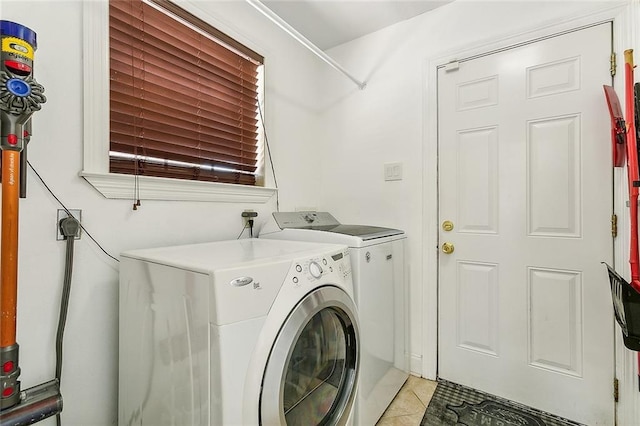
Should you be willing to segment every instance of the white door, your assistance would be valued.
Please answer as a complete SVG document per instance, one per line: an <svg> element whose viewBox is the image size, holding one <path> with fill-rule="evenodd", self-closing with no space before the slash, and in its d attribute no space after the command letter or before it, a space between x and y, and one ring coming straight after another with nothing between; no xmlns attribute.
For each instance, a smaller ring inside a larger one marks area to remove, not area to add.
<svg viewBox="0 0 640 426"><path fill-rule="evenodd" d="M613 314L605 267L599 262L612 260L613 247L610 225L612 209L612 174L609 121L602 85L610 83L611 24L606 23L467 61L461 61L458 69L438 70L439 146L439 222L452 221L453 231L439 230L439 377L590 425L613 425L614 413L613 389L614 363ZM454 245L453 254L442 253L445 241Z"/></svg>

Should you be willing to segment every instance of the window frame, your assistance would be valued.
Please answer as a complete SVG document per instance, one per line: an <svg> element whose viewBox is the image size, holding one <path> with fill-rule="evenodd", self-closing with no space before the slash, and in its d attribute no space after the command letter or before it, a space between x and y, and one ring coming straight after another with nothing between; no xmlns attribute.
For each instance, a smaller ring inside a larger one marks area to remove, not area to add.
<svg viewBox="0 0 640 426"><path fill-rule="evenodd" d="M139 190L139 198L145 200L198 201L266 203L278 189L270 187L175 179L147 176L135 176L109 172L109 151L110 147L109 124L110 109L109 98L109 7L108 0L83 2L83 65L84 135L83 169L79 174L107 199L132 199L135 185ZM262 158L258 163L262 165L256 177L257 182L265 182L265 164L268 153L263 149Z"/></svg>

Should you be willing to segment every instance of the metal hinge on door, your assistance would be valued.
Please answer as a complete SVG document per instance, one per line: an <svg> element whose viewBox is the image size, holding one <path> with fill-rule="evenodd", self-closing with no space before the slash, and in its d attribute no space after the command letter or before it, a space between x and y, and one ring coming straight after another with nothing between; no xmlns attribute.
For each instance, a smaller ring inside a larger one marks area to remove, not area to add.
<svg viewBox="0 0 640 426"><path fill-rule="evenodd" d="M612 52L610 58L610 73L613 78L616 74L617 65L616 64L616 53L614 52Z"/></svg>
<svg viewBox="0 0 640 426"><path fill-rule="evenodd" d="M614 378L613 385L613 391L614 401L617 402L618 402L619 398L619 382L617 378Z"/></svg>
<svg viewBox="0 0 640 426"><path fill-rule="evenodd" d="M616 238L617 236L618 231L617 222L617 216L616 214L612 214L611 219L611 233L613 238Z"/></svg>

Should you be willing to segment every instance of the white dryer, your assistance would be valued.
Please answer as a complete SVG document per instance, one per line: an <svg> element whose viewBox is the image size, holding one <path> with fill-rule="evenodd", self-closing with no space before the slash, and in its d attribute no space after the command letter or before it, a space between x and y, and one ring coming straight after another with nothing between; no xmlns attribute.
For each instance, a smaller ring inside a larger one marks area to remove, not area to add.
<svg viewBox="0 0 640 426"><path fill-rule="evenodd" d="M359 373L359 328L354 301L349 253L344 245L249 239L123 252L120 266L119 425L231 426L349 424Z"/></svg>
<svg viewBox="0 0 640 426"><path fill-rule="evenodd" d="M328 212L274 212L271 219L264 225L258 236L262 239L292 240L344 244L350 248L355 299L358 311L362 341L360 377L356 399L355 424L362 426L374 426L409 376L407 291L404 276L404 243L407 237L402 230L363 225L342 225Z"/></svg>

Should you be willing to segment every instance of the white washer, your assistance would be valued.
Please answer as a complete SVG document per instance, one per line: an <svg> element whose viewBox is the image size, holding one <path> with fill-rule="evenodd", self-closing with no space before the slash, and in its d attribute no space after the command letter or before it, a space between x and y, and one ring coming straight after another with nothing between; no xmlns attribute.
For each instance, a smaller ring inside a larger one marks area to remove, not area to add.
<svg viewBox="0 0 640 426"><path fill-rule="evenodd" d="M374 426L409 376L407 294L404 273L404 243L406 236L402 230L362 225L342 225L328 212L273 212L273 218L265 224L259 235L261 239L272 239L305 241L344 244L348 246L351 254L355 300L358 310L362 340L361 371L356 400L355 423L361 426Z"/></svg>
<svg viewBox="0 0 640 426"><path fill-rule="evenodd" d="M349 252L345 245L249 239L133 251L122 254L120 268L119 425L212 425L217 426L349 424L359 373L359 326L354 302Z"/></svg>

